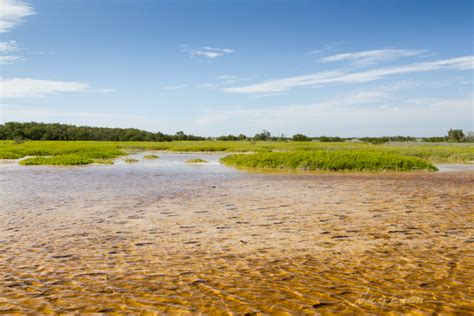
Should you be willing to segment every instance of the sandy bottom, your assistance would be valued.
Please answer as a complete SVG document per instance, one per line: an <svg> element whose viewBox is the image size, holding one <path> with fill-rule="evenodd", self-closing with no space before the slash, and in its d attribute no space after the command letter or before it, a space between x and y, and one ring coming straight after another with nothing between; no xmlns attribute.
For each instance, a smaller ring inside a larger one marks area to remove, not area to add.
<svg viewBox="0 0 474 316"><path fill-rule="evenodd" d="M171 172L127 166L115 167L54 168L13 167L2 171L0 213L0 313L28 312L33 313L113 312L189 314L202 312L210 314L283 313L299 314L330 313L371 313L468 314L474 312L474 281L473 194L474 172L362 175L257 175L238 173L217 165Z"/></svg>

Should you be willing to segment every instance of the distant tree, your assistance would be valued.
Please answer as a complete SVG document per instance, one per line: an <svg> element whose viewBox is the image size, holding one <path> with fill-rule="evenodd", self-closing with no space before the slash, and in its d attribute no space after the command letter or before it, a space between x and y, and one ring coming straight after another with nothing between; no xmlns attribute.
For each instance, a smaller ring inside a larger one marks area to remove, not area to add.
<svg viewBox="0 0 474 316"><path fill-rule="evenodd" d="M186 140L186 136L184 132L182 131L178 131L174 136L174 140Z"/></svg>
<svg viewBox="0 0 474 316"><path fill-rule="evenodd" d="M293 134L292 140L295 141L311 141L311 138L307 137L306 135L300 134L295 134L294 136Z"/></svg>
<svg viewBox="0 0 474 316"><path fill-rule="evenodd" d="M272 137L271 136L271 140L280 141L288 141L288 137L285 137L287 136L284 133L280 134L280 136Z"/></svg>
<svg viewBox="0 0 474 316"><path fill-rule="evenodd" d="M269 131L265 130L264 130L260 133L255 134L254 139L254 140L258 140L263 141L271 140L271 133Z"/></svg>
<svg viewBox="0 0 474 316"><path fill-rule="evenodd" d="M238 137L233 135L228 135L226 136L221 136L217 138L217 140L226 141L234 141L238 140Z"/></svg>
<svg viewBox="0 0 474 316"><path fill-rule="evenodd" d="M474 142L474 132L472 131L470 131L466 133L466 137L463 139L467 142Z"/></svg>
<svg viewBox="0 0 474 316"><path fill-rule="evenodd" d="M340 137L332 137L326 136L322 136L317 139L321 142L342 142L346 139L344 139Z"/></svg>
<svg viewBox="0 0 474 316"><path fill-rule="evenodd" d="M427 142L444 142L448 141L448 137L446 136L442 136L444 137L426 137L422 138L422 141Z"/></svg>
<svg viewBox="0 0 474 316"><path fill-rule="evenodd" d="M6 139L11 140L15 139L34 140L89 140L112 141L171 141L175 139L182 140L202 140L205 138L196 136L183 134L185 132L178 132L177 135L167 135L159 132L155 133L131 128L121 129L123 128L107 128L69 125L56 123L52 124L47 123L27 122L23 123L15 122L7 122L3 125L0 125L0 139Z"/></svg>
<svg viewBox="0 0 474 316"><path fill-rule="evenodd" d="M240 134L237 136L238 140L246 140L247 138L247 136L243 134Z"/></svg>
<svg viewBox="0 0 474 316"><path fill-rule="evenodd" d="M460 142L461 142L464 140L465 136L462 129L450 129L448 132L448 137L449 141Z"/></svg>

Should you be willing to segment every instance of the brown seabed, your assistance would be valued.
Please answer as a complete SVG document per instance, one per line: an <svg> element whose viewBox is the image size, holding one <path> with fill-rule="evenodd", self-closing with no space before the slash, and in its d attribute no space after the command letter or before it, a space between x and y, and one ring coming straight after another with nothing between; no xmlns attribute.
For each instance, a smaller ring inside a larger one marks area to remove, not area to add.
<svg viewBox="0 0 474 316"><path fill-rule="evenodd" d="M112 174L81 178L81 171L54 171L51 175L45 167L29 178L28 184L2 182L0 225L0 313L17 313L167 312L171 314L213 313L290 313L294 314L335 313L373 313L466 314L474 312L473 203L474 172L450 173L311 175L247 175L231 177L202 177L191 183L163 175L150 175L148 179L141 174L128 173L122 186ZM169 191L157 193L159 184L170 187ZM66 190L68 180L73 187Z"/></svg>

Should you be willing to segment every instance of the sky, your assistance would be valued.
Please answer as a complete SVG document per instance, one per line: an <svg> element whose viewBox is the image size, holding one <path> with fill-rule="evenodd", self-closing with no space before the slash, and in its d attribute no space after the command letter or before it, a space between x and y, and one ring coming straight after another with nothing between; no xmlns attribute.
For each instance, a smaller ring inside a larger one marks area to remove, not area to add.
<svg viewBox="0 0 474 316"><path fill-rule="evenodd" d="M0 0L0 123L11 121L57 122L80 125L114 127L131 127L174 134L177 130L204 136L239 134L252 135L265 129L274 135L302 133L311 136L442 136L451 128L474 131L474 59L473 46L474 14L473 1L363 0L342 1L198 0L157 1L151 0Z"/></svg>

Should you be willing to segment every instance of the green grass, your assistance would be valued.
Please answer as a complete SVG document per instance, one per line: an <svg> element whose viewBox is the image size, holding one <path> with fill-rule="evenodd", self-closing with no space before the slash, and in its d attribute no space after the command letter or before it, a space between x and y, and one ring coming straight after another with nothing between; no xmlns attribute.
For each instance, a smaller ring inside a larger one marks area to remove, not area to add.
<svg viewBox="0 0 474 316"><path fill-rule="evenodd" d="M138 162L138 160L133 158L126 158L123 160L127 163L134 163Z"/></svg>
<svg viewBox="0 0 474 316"><path fill-rule="evenodd" d="M411 157L406 157L394 154L381 152L359 151L353 150L351 151L323 151L303 152L299 151L293 152L280 152L245 154L238 154L230 155L221 159L221 162L227 165L244 168L260 168L309 170L332 171L403 171L422 170L435 171L438 169L430 163L419 158Z"/></svg>
<svg viewBox="0 0 474 316"><path fill-rule="evenodd" d="M94 163L109 164L113 163L113 158L127 154L116 146L110 144L105 146L99 142L65 142L43 141L28 141L23 143L17 144L12 141L0 141L0 158L5 159L17 159L29 156L34 156L20 161L21 165L82 165Z"/></svg>
<svg viewBox="0 0 474 316"><path fill-rule="evenodd" d="M118 144L102 142L74 141L27 141L23 143L17 144L12 141L0 141L0 158L7 159L16 159L28 156L47 156L74 155L93 159L95 158L99 159L114 158L127 154L119 148Z"/></svg>
<svg viewBox="0 0 474 316"><path fill-rule="evenodd" d="M145 155L142 157L146 160L149 160L161 158L159 156L151 154L152 155Z"/></svg>
<svg viewBox="0 0 474 316"><path fill-rule="evenodd" d="M303 142L283 141L279 142L261 141L188 141L162 142L119 142L85 141L28 141L18 144L12 141L0 141L0 159L17 159L29 156L35 157L22 160L21 164L46 164L63 165L101 163L112 163L113 159L134 151L144 151L159 150L179 152L222 152L235 153L252 152L257 153L280 152L306 152L310 153L319 152L341 152L345 153L360 152L418 158L434 163L459 163L474 162L474 144L433 143L418 143L414 142L400 143L390 143L378 145L356 142Z"/></svg>
<svg viewBox="0 0 474 316"><path fill-rule="evenodd" d="M28 158L20 161L19 164L24 165L83 165L90 164L94 162L94 160L85 156L76 155L75 153L70 155L60 155L49 157L40 157L42 156Z"/></svg>
<svg viewBox="0 0 474 316"><path fill-rule="evenodd" d="M186 163L208 163L208 161L200 158L196 158L188 160L187 159Z"/></svg>
<svg viewBox="0 0 474 316"><path fill-rule="evenodd" d="M93 159L93 162L97 164L112 164L114 163L114 159L112 158L100 158L96 159Z"/></svg>

